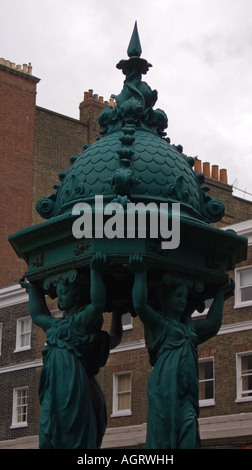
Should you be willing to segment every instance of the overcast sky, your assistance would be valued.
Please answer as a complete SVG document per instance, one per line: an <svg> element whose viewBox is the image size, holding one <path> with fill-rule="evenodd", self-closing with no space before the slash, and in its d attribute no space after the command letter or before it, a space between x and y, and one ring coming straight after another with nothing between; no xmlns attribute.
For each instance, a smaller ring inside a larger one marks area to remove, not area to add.
<svg viewBox="0 0 252 470"><path fill-rule="evenodd" d="M79 118L79 104L83 99L84 91L91 89L107 101L112 93L117 94L122 90L124 77L115 67L119 60L127 57L127 48L136 20L142 47L142 57L148 60L153 66L143 78L154 89L158 90L158 100L156 106L166 112L169 123L167 134L175 145L182 144L187 155L194 156L228 170L228 182L252 194L252 0L21 0L8 0L1 3L0 56L18 64L31 62L34 75L41 79L37 87L37 105L75 118ZM233 193L240 197L245 195L237 190Z"/></svg>

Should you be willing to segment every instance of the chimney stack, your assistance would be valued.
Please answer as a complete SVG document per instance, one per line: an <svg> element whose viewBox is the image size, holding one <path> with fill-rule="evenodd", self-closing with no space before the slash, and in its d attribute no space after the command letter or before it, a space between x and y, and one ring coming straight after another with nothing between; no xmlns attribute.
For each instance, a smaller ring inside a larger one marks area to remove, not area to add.
<svg viewBox="0 0 252 470"><path fill-rule="evenodd" d="M97 135L97 121L101 112L109 105L108 101L104 101L103 96L99 96L98 94L94 93L93 89L88 89L90 90L84 92L84 97L83 101L79 104L80 116L80 121L88 125L88 143L94 142L98 136Z"/></svg>
<svg viewBox="0 0 252 470"><path fill-rule="evenodd" d="M205 177L211 178L221 182L225 184L228 184L227 171L226 169L219 169L219 165L212 165L212 167L211 167L209 162L203 162L196 157L195 160L194 170L198 173L203 173Z"/></svg>

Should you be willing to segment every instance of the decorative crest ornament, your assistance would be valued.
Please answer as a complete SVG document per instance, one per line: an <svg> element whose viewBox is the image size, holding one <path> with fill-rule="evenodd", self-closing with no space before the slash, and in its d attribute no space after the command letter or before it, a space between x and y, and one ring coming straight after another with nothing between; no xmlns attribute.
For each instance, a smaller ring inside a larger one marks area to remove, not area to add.
<svg viewBox="0 0 252 470"><path fill-rule="evenodd" d="M137 26L137 22L136 20L135 24L131 39L128 47L127 52L129 57L140 57L142 52L142 50L139 37Z"/></svg>

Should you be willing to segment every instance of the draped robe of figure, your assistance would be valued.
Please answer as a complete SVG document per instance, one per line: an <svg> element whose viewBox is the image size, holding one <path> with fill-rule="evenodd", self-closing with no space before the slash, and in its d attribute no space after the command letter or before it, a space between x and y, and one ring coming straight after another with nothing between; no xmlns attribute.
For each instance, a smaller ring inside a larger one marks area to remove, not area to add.
<svg viewBox="0 0 252 470"><path fill-rule="evenodd" d="M198 427L198 357L197 353L198 337L189 324L183 324L175 320L169 319L158 313L157 313L154 320L156 326L158 321L161 327L159 334L149 346L150 355L156 354L156 361L148 382L148 392L149 406L147 424L147 436L145 448L150 449L171 449L188 448L188 442L194 443L196 448L200 448L200 441Z"/></svg>
<svg viewBox="0 0 252 470"><path fill-rule="evenodd" d="M99 331L94 337L75 326L75 316L64 319L56 320L52 327L47 330L46 335L47 343L43 352L43 365L40 377L39 396L41 405L39 437L40 441L40 448L71 449L92 449L99 448L106 428L106 408L103 393L95 377L101 365L105 364L109 350L109 335L104 331Z"/></svg>

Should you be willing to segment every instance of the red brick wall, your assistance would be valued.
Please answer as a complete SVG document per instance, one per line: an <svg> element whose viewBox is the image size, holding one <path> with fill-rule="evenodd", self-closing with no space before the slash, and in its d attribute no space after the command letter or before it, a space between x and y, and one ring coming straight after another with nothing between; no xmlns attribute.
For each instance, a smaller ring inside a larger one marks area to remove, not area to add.
<svg viewBox="0 0 252 470"><path fill-rule="evenodd" d="M100 129L98 123L98 118L103 109L105 109L109 104L107 101L103 102L103 97L99 97L95 94L93 94L93 90L88 90L90 91L84 93L84 100L81 102L79 107L80 111L80 121L88 125L88 144L95 142L96 138L100 136Z"/></svg>
<svg viewBox="0 0 252 470"><path fill-rule="evenodd" d="M0 245L2 254L0 268L0 286L5 286L16 282L26 267L25 263L18 259L8 241L8 235L30 225L31 221L31 202L33 178L33 161L35 118L35 100L37 79L25 73L19 72L3 65L0 65L0 160L1 164L0 179L0 198L1 214Z"/></svg>
<svg viewBox="0 0 252 470"><path fill-rule="evenodd" d="M36 111L35 145L34 156L34 173L32 203L32 225L43 221L36 211L36 204L39 199L54 192L53 186L60 183L58 176L60 171L65 171L70 165L70 156L77 155L83 151L83 145L88 143L88 130L87 125L79 121L48 110L37 106Z"/></svg>
<svg viewBox="0 0 252 470"><path fill-rule="evenodd" d="M4 405L0 407L0 440L13 439L30 435L36 435L38 432L38 416L39 412L38 385L38 376L40 368L32 367L27 369L20 367L22 369L0 374L0 385L1 395ZM19 365L36 360L37 358L41 359L41 353L37 353L37 346L40 341L41 344L41 331L33 323L31 337L31 349L15 352L16 338L16 326L17 318L22 318L29 315L28 302L11 306L1 310L1 318L0 320L3 324L3 331L2 348L0 358L0 368L8 366ZM28 411L28 427L12 428L12 411L13 389L19 387L25 387L29 386Z"/></svg>

